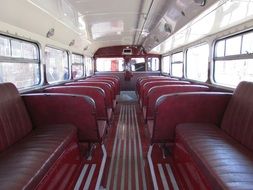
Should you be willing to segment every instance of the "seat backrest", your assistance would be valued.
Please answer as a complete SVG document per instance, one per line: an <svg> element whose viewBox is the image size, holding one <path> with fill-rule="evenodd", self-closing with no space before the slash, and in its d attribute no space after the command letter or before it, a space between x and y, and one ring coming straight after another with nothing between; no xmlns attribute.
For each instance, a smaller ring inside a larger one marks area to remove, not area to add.
<svg viewBox="0 0 253 190"><path fill-rule="evenodd" d="M142 84L142 82L148 80L153 79L151 80L161 79L165 79L163 80L171 79L169 77L159 76L142 76L144 77L139 77L136 82L136 90L139 95L140 88Z"/></svg>
<svg viewBox="0 0 253 190"><path fill-rule="evenodd" d="M116 83L113 81L107 79L106 81L106 79L92 78L88 78L84 80L78 80L81 81L87 82L85 81L92 82L103 82L107 83L111 86L113 93L113 97L115 100L117 92Z"/></svg>
<svg viewBox="0 0 253 190"><path fill-rule="evenodd" d="M120 81L120 77L116 75L107 74L109 75L107 75L101 74L97 75L90 76L92 77L109 77L114 78Z"/></svg>
<svg viewBox="0 0 253 190"><path fill-rule="evenodd" d="M97 82L89 81L77 82L79 81L75 82L65 83L66 86L94 86L99 87L103 89L105 93L106 106L109 108L113 108L113 97L112 93L113 93L110 85L106 83L102 82Z"/></svg>
<svg viewBox="0 0 253 190"><path fill-rule="evenodd" d="M22 96L25 103L31 116L33 124L38 127L41 126L57 124L71 124L77 127L78 131L78 139L82 142L100 142L101 138L99 134L99 131L96 118L96 109L94 100L88 96L82 95L67 94L57 93L37 93L35 94L27 94Z"/></svg>
<svg viewBox="0 0 253 190"><path fill-rule="evenodd" d="M202 85L182 85L178 84L176 85L172 85L158 86L152 87L149 91L147 95L147 99L146 114L147 119L152 119L154 118L155 106L157 99L163 95L172 93L187 92L196 92L203 91L201 92L208 91L209 91L209 87Z"/></svg>
<svg viewBox="0 0 253 190"><path fill-rule="evenodd" d="M113 81L116 85L116 93L119 94L120 92L120 80L116 78L108 76L107 77L103 76L95 76L97 77L92 77L92 78L104 80L109 80Z"/></svg>
<svg viewBox="0 0 253 190"><path fill-rule="evenodd" d="M241 82L236 89L231 99L225 112L221 126L222 129L231 136L245 146L253 151L253 83L251 82Z"/></svg>
<svg viewBox="0 0 253 190"><path fill-rule="evenodd" d="M142 88L142 91L140 91L141 94L142 106L146 106L147 100L147 95L150 89L155 86L166 85L173 85L180 84L184 84L186 85L191 83L187 81L179 81L169 80L167 81L154 81L145 83Z"/></svg>
<svg viewBox="0 0 253 190"><path fill-rule="evenodd" d="M154 81L171 80L169 78L165 77L155 78L157 77L154 77L150 78L145 78L140 80L139 83L139 87L138 91L139 89L138 93L140 93L142 86L143 88L144 83Z"/></svg>
<svg viewBox="0 0 253 190"><path fill-rule="evenodd" d="M30 118L23 102L15 86L11 83L1 83L0 86L0 152L1 152L22 138L29 133L32 129L32 124Z"/></svg>
<svg viewBox="0 0 253 190"><path fill-rule="evenodd" d="M96 113L97 119L102 119L106 120L107 118L107 110L105 102L105 95L104 90L98 87L88 86L58 86L54 87L51 87L44 89L44 92L49 93L65 93L72 94L85 95L90 97L95 101L96 109Z"/></svg>

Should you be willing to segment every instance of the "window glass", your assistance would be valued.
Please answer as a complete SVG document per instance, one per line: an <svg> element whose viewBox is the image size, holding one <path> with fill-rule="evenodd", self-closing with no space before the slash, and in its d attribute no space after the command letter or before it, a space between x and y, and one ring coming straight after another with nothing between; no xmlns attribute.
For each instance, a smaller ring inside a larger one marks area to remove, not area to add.
<svg viewBox="0 0 253 190"><path fill-rule="evenodd" d="M173 76L178 77L182 77L183 75L183 71L182 73L183 68L183 64L172 64L172 69L171 67L172 71L171 69L172 75Z"/></svg>
<svg viewBox="0 0 253 190"><path fill-rule="evenodd" d="M242 54L252 54L253 52L253 32L243 35L242 51Z"/></svg>
<svg viewBox="0 0 253 190"><path fill-rule="evenodd" d="M158 71L159 69L159 59L155 57L151 58L148 58L147 64L148 64L147 70L150 71Z"/></svg>
<svg viewBox="0 0 253 190"><path fill-rule="evenodd" d="M22 56L23 58L32 59L36 59L37 57L37 48L32 44L27 43L23 43L21 44L22 50Z"/></svg>
<svg viewBox="0 0 253 190"><path fill-rule="evenodd" d="M225 86L234 87L236 87L240 81L253 81L253 59L239 59L237 60L217 61L215 63L215 69L214 76L215 82L216 82Z"/></svg>
<svg viewBox="0 0 253 190"><path fill-rule="evenodd" d="M207 80L208 76L208 61L209 51L209 47L206 43L205 45L201 45L196 47L190 48L187 51L187 57L186 64L187 62L186 69L186 74L187 78L204 82Z"/></svg>
<svg viewBox="0 0 253 190"><path fill-rule="evenodd" d="M178 77L182 77L183 75L183 52L178 52L180 53L176 53L172 55L171 70L172 77L173 76Z"/></svg>
<svg viewBox="0 0 253 190"><path fill-rule="evenodd" d="M145 60L142 56L141 58L131 58L130 61L131 67L131 71L145 71Z"/></svg>
<svg viewBox="0 0 253 190"><path fill-rule="evenodd" d="M183 52L178 52L180 53L176 53L172 55L172 63L179 62L177 63L182 63L183 61Z"/></svg>
<svg viewBox="0 0 253 190"><path fill-rule="evenodd" d="M14 57L19 58L17 57L21 58L22 57L22 53L21 42L16 40L11 40L11 47L12 57Z"/></svg>
<svg viewBox="0 0 253 190"><path fill-rule="evenodd" d="M16 85L17 88L21 89L31 87L40 83L40 64L39 60L38 47L36 44L20 40L14 39L10 37L4 36L0 36L0 82L10 82ZM23 58L19 59L16 58Z"/></svg>
<svg viewBox="0 0 253 190"><path fill-rule="evenodd" d="M225 55L227 56L232 55L236 55L240 54L241 46L241 36L237 36L239 37L234 37L226 40L226 48Z"/></svg>
<svg viewBox="0 0 253 190"><path fill-rule="evenodd" d="M49 84L60 81L63 81L69 79L68 59L68 55L67 51L63 50L61 50L49 47L46 47L45 50L45 56L46 70L46 74L47 80Z"/></svg>
<svg viewBox="0 0 253 190"><path fill-rule="evenodd" d="M83 76L84 76L84 65L83 56L81 55L76 54L72 54L72 68L71 66L72 78L74 79L79 78Z"/></svg>
<svg viewBox="0 0 253 190"><path fill-rule="evenodd" d="M216 57L223 57L225 52L225 40L220 40L222 41L218 41L216 44L215 51Z"/></svg>
<svg viewBox="0 0 253 190"><path fill-rule="evenodd" d="M166 56L162 58L162 65L160 66L162 66L161 70L162 68L162 73L167 73L165 74L170 73L170 56Z"/></svg>
<svg viewBox="0 0 253 190"><path fill-rule="evenodd" d="M85 64L86 76L90 76L93 75L94 71L92 59L88 57L85 57Z"/></svg>
<svg viewBox="0 0 253 190"><path fill-rule="evenodd" d="M124 59L122 58L97 58L96 63L96 70L99 71L123 71L124 69L123 64L124 66Z"/></svg>
<svg viewBox="0 0 253 190"><path fill-rule="evenodd" d="M21 63L0 62L0 82L10 82L15 84L17 88L24 88L31 87L35 85L39 84L40 81L39 64L29 63L25 63L19 62Z"/></svg>
<svg viewBox="0 0 253 190"><path fill-rule="evenodd" d="M7 38L1 37L0 35L0 56L10 56L10 40Z"/></svg>

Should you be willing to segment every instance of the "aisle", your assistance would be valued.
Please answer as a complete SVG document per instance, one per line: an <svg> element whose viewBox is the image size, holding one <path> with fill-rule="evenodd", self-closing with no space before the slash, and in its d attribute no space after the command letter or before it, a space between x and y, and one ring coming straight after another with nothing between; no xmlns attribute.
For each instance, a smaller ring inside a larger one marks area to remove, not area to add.
<svg viewBox="0 0 253 190"><path fill-rule="evenodd" d="M146 177L145 175L144 168L145 166L141 141L140 132L137 119L136 108L136 104L120 104L120 109L119 118L115 135L112 152L111 154L111 158L106 185L106 189L147 189Z"/></svg>

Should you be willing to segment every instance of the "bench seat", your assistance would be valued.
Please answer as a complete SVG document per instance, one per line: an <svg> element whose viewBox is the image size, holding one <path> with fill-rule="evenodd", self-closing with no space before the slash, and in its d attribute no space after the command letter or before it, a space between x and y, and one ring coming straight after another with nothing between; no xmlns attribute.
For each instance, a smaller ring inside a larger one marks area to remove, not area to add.
<svg viewBox="0 0 253 190"><path fill-rule="evenodd" d="M33 189L39 184L42 179L60 156L64 151L71 143L77 139L77 131L75 127L71 125L51 125L49 126L45 126L39 127L33 130L23 138L19 141L11 146L0 154L0 182L1 186L0 189Z"/></svg>
<svg viewBox="0 0 253 190"><path fill-rule="evenodd" d="M236 190L241 189L252 189L253 185L253 153L243 146L230 136L226 134L223 130L212 124L204 123L188 123L184 124L181 124L176 127L176 142L182 145L190 155L200 170L204 175L209 182L212 189L232 189Z"/></svg>

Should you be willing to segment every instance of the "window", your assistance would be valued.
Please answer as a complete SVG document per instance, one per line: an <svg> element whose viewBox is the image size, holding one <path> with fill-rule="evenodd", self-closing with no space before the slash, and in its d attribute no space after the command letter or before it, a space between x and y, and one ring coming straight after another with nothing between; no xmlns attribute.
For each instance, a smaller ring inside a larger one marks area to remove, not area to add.
<svg viewBox="0 0 253 190"><path fill-rule="evenodd" d="M84 63L83 56L78 54L72 54L72 68L71 66L72 78L75 79L79 78L83 76L84 76Z"/></svg>
<svg viewBox="0 0 253 190"><path fill-rule="evenodd" d="M92 59L89 57L85 57L85 70L86 76L90 76L94 74L94 69Z"/></svg>
<svg viewBox="0 0 253 190"><path fill-rule="evenodd" d="M122 58L97 58L96 63L96 70L99 71L123 71L124 69L124 59Z"/></svg>
<svg viewBox="0 0 253 190"><path fill-rule="evenodd" d="M219 84L230 87L236 87L240 81L246 80L247 81L253 81L253 43L253 32L246 32L248 33L239 34L235 36L220 40L215 44L214 70L214 81Z"/></svg>
<svg viewBox="0 0 253 190"><path fill-rule="evenodd" d="M172 54L172 58L171 67L172 76L178 77L182 77L183 75L183 52L179 52L179 53Z"/></svg>
<svg viewBox="0 0 253 190"><path fill-rule="evenodd" d="M209 52L209 48L208 44L204 44L199 46L190 48L187 50L186 65L186 74L187 78L195 80L204 82L207 81L208 75L208 62Z"/></svg>
<svg viewBox="0 0 253 190"><path fill-rule="evenodd" d="M39 51L38 46L34 43L12 38L5 36L0 36L0 82L10 82L16 85L17 88L22 89L34 86L40 84L40 68Z"/></svg>
<svg viewBox="0 0 253 190"><path fill-rule="evenodd" d="M148 71L158 71L159 69L159 58L153 57L152 58L148 58L147 65L148 63L147 70Z"/></svg>
<svg viewBox="0 0 253 190"><path fill-rule="evenodd" d="M131 71L145 71L145 59L142 57L138 58L132 58L130 59Z"/></svg>
<svg viewBox="0 0 253 190"><path fill-rule="evenodd" d="M46 72L46 77L49 84L56 82L67 80L69 79L68 57L68 54L66 50L55 49L55 48L50 47L46 47L45 50L45 54Z"/></svg>
<svg viewBox="0 0 253 190"><path fill-rule="evenodd" d="M161 67L162 73L169 74L170 72L170 56L166 56L162 58L162 63Z"/></svg>

